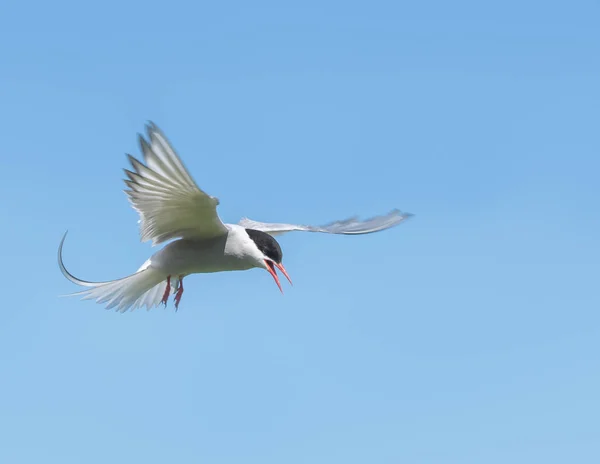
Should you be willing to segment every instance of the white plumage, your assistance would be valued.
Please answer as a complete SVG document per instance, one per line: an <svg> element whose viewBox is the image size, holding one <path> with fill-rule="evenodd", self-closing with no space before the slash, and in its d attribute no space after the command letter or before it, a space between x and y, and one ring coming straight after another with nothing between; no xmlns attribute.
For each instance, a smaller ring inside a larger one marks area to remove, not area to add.
<svg viewBox="0 0 600 464"><path fill-rule="evenodd" d="M183 291L183 278L190 274L263 268L271 274L280 289L282 289L275 268L280 270L290 279L283 265L281 248L273 237L292 231L301 231L353 235L373 233L395 226L413 215L394 209L389 214L362 221L352 218L319 226L259 222L244 217L238 224L224 224L217 213L219 200L201 190L196 184L168 140L155 124L149 123L147 127L148 140L138 136L145 163L127 155L134 171L125 169L127 187L125 191L132 206L139 214L141 241L151 241L153 246L171 241L143 264L136 273L121 279L105 282L88 282L73 276L64 266L62 254L66 233L58 247L58 266L66 279L87 289L71 295L78 295L122 312L143 307L150 309L166 302L171 293L175 293L175 306L178 307Z"/></svg>

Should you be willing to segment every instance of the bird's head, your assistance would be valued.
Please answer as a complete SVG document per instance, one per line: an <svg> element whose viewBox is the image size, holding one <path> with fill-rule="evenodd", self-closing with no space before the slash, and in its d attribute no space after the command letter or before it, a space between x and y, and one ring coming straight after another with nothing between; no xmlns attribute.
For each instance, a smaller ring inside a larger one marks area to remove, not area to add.
<svg viewBox="0 0 600 464"><path fill-rule="evenodd" d="M262 231L251 229L246 229L247 234L252 240L262 255L261 258L261 266L269 272L274 279L281 292L283 292L275 267L280 270L291 284L292 282L282 263L283 254L279 243L270 235Z"/></svg>

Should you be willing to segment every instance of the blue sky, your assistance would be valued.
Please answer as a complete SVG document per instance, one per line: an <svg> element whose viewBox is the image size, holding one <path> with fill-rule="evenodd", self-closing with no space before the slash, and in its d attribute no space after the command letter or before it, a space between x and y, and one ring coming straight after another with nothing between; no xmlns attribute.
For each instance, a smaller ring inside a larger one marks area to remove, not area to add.
<svg viewBox="0 0 600 464"><path fill-rule="evenodd" d="M0 16L0 123L3 129L0 194L3 307L0 318L0 463L333 463L599 463L600 316L598 292L600 173L600 57L599 6L594 2L301 2L68 2L4 2ZM397 207L417 215L396 229L359 238L293 233L281 238L285 264L295 283L282 297L266 271L189 276L181 308L117 314L91 302L57 297L78 290L61 276L55 260L61 234L70 229L63 256L70 271L87 280L108 280L131 274L155 250L139 241L136 216L121 190L126 151L138 155L136 136L147 120L154 120L168 135L200 186L221 199L220 215L231 223L246 215L258 220L317 224L356 214L369 217Z"/></svg>

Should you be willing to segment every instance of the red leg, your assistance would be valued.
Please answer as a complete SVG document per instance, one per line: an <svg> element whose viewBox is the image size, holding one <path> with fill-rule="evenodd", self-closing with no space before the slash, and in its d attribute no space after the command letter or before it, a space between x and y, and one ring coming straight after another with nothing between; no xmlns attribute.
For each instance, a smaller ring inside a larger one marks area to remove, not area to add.
<svg viewBox="0 0 600 464"><path fill-rule="evenodd" d="M179 276L179 283L177 291L174 299L175 301L175 307L177 311L184 289L183 286L183 276Z"/></svg>
<svg viewBox="0 0 600 464"><path fill-rule="evenodd" d="M164 303L165 307L166 306L170 293L171 285L170 280L170 276L168 276L167 279L167 283L165 291L162 298L161 303Z"/></svg>

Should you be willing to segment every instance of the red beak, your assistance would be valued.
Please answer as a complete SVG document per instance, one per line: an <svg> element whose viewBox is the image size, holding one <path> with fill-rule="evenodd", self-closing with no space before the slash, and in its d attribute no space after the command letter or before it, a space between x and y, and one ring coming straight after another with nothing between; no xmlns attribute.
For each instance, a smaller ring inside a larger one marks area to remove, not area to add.
<svg viewBox="0 0 600 464"><path fill-rule="evenodd" d="M275 270L275 266L282 272L289 282L293 285L291 280L288 274L283 265L269 260L264 260L267 265L267 269L274 279L281 292L283 292L278 276Z"/></svg>

